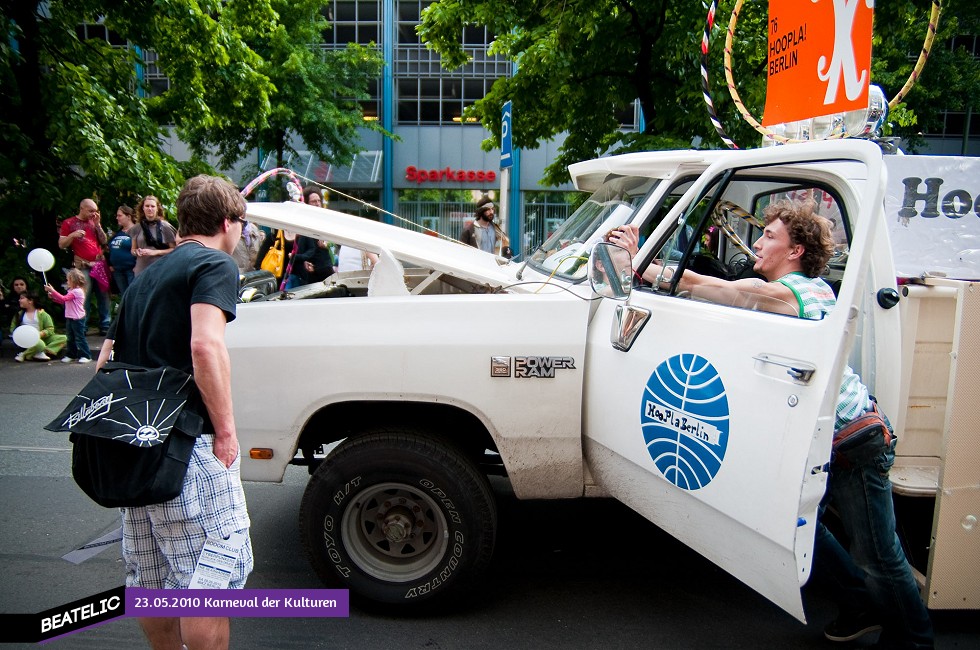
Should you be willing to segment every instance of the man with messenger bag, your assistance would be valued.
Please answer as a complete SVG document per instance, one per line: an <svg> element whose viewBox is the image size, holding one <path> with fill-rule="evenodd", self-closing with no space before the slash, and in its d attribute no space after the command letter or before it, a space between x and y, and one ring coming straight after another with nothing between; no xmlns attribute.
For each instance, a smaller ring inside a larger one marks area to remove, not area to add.
<svg viewBox="0 0 980 650"><path fill-rule="evenodd" d="M242 589L253 565L247 510L240 477L240 457L231 399L230 361L224 339L226 323L235 318L239 269L230 255L240 238L246 203L237 190L224 179L202 175L187 180L177 200L179 242L175 250L138 276L125 295L99 357L98 368L123 363L148 368L176 369L192 375L195 386L187 399L187 408L203 417L179 496L161 503L123 508L123 554L127 569L127 586L155 589L185 589L201 585L197 574L199 557L208 544L220 544L224 551L237 548L237 557L222 586ZM153 648L228 648L230 634L228 618L140 618L140 623ZM214 588L214 581L202 583Z"/></svg>

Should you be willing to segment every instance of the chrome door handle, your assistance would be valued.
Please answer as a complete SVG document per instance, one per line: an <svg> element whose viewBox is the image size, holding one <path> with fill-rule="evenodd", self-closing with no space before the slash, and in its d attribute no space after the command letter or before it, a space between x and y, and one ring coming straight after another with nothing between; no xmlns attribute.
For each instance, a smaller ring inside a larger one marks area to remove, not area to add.
<svg viewBox="0 0 980 650"><path fill-rule="evenodd" d="M796 382L805 384L809 382L816 370L815 366L806 362L761 353L753 357L754 360L764 363L776 365L787 369L787 374Z"/></svg>

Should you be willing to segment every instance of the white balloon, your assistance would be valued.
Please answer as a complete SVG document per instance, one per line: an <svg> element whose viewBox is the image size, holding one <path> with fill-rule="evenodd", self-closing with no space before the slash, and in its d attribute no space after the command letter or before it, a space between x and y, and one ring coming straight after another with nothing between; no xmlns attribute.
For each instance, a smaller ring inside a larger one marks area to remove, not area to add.
<svg viewBox="0 0 980 650"><path fill-rule="evenodd" d="M37 344L40 339L40 333L38 329L30 325L22 325L13 330L12 336L13 340L19 347L27 349Z"/></svg>
<svg viewBox="0 0 980 650"><path fill-rule="evenodd" d="M37 272L44 272L54 267L55 263L55 259L51 252L46 249L41 248L37 248L30 251L27 258L29 266Z"/></svg>

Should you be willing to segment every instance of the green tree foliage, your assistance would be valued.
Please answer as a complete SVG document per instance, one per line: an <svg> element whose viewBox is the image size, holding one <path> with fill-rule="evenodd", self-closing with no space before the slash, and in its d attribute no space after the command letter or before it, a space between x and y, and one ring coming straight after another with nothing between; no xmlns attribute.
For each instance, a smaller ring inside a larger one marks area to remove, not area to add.
<svg viewBox="0 0 980 650"><path fill-rule="evenodd" d="M942 132L943 111L966 111L972 107L974 121L980 118L980 62L963 46L980 34L980 11L973 0L942 0L943 7L936 38L921 76L904 99L891 113L889 134L903 138L909 150L914 151L924 143L920 134ZM872 82L882 87L887 97L892 98L900 91L911 73L925 38L929 7L925 1L893 0L876 6L872 69Z"/></svg>
<svg viewBox="0 0 980 650"><path fill-rule="evenodd" d="M568 179L566 165L608 152L695 146L723 147L708 119L701 92L700 45L708 8L700 3L639 0L438 0L424 12L418 31L424 43L439 52L446 67L458 67L468 60L461 39L464 25L485 25L497 36L490 51L519 63L515 77L498 80L488 95L469 110L494 134L483 144L487 150L499 144L501 105L509 99L514 105L513 145L530 149L564 131L568 136L542 182L556 185ZM893 124L896 136L913 134L942 108L956 109L958 101L977 96L976 62L945 45L953 34L978 33L972 0L949 0L933 54L917 88L907 96L901 123ZM902 0L877 4L873 82L882 84L890 97L910 73L925 34L929 3ZM733 43L733 75L741 100L759 120L765 97L768 3L763 0L747 0L741 9ZM739 115L726 90L722 53L733 0L721 3L711 38L709 73L716 108L727 131L740 146L756 146L761 138ZM634 99L643 107L644 132L622 132L617 114L630 114ZM918 115L920 127L910 124Z"/></svg>
<svg viewBox="0 0 980 650"><path fill-rule="evenodd" d="M184 172L202 168L200 157L181 164L162 150L163 124L174 124L180 134L231 124L264 125L270 109L271 82L260 70L263 61L245 42L274 31L277 19L268 0L0 0L0 23L6 37L0 45L0 79L4 95L0 109L0 210L5 217L0 226L5 248L14 235L31 240L31 245L56 250L56 221L73 213L82 197L96 197L102 205L104 225L115 225L112 215L117 201L152 192L171 205L184 179ZM160 69L173 81L169 91L147 100L140 83L138 52L125 43L158 51ZM102 23L115 35L116 48L101 38L80 39L78 25Z"/></svg>
<svg viewBox="0 0 980 650"><path fill-rule="evenodd" d="M380 75L383 59L376 49L350 44L344 49L324 50L322 33L330 26L321 14L324 0L270 0L279 22L273 30L253 32L245 37L246 43L263 59L258 69L274 83L276 90L271 96L271 110L266 121L262 123L239 120L216 124L197 123L183 134L189 142L203 149L212 147L220 154L222 164L229 167L255 148L276 154L277 166L282 166L285 154L294 151L291 135L299 135L308 150L335 164L348 164L358 151L359 127L379 128L376 123L364 121L359 100L369 99L369 83Z"/></svg>

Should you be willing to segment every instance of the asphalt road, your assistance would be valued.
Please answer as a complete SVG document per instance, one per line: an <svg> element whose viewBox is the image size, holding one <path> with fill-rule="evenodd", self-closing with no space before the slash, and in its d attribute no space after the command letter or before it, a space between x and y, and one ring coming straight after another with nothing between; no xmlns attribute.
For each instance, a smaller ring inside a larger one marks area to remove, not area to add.
<svg viewBox="0 0 980 650"><path fill-rule="evenodd" d="M833 648L820 633L835 611L823 594L804 589L809 624L802 624L613 500L517 502L503 480L494 484L500 503L500 532L493 566L473 605L437 616L405 617L353 609L348 619L237 619L232 622L233 649L300 648L500 649L505 648ZM13 363L11 349L6 347L0 363L0 487L4 499L0 515L0 613L35 613L125 584L118 543L77 566L61 559L64 554L118 527L118 511L100 508L81 493L70 478L70 451L66 436L42 430L92 374L92 367L57 363ZM298 541L298 508L308 474L304 468L290 468L282 484L246 483L256 561L249 588L313 589L322 587L308 565ZM135 619L120 619L46 644L54 649L147 647ZM936 612L937 649L980 648L980 633L970 612Z"/></svg>

